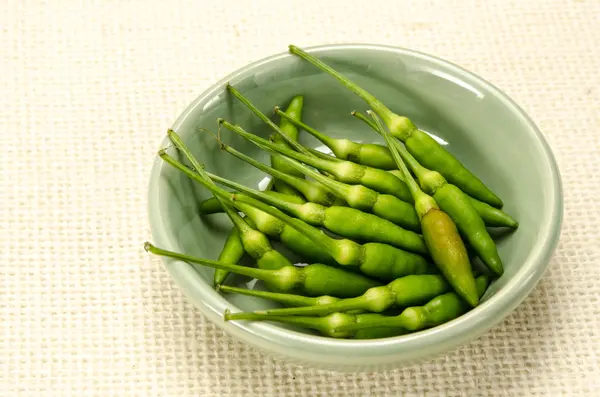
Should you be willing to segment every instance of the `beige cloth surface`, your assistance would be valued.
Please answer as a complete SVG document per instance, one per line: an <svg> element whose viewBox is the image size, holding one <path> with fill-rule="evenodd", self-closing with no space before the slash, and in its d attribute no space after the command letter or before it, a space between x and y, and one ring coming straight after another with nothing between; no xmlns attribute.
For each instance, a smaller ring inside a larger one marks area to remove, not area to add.
<svg viewBox="0 0 600 397"><path fill-rule="evenodd" d="M0 129L3 143L0 177L0 396L395 396L399 394L433 396L600 396L600 204L596 201L600 195L600 1L589 0L571 1L260 1L10 1L3 1L0 14ZM440 56L474 71L503 89L531 115L552 146L562 173L565 192L565 219L561 240L548 272L530 297L502 323L476 341L435 360L394 371L358 374L337 374L293 366L273 360L223 334L201 316L173 284L160 263L143 252L141 244L149 235L145 196L151 163L164 133L187 104L213 82L249 62L285 50L289 42L303 46L340 42L367 42L404 46Z"/></svg>

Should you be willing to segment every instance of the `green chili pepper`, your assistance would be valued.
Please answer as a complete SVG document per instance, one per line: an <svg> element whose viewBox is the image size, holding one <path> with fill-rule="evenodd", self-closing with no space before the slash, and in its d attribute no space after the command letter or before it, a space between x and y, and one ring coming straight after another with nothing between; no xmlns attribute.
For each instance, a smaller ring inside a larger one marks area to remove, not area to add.
<svg viewBox="0 0 600 397"><path fill-rule="evenodd" d="M380 339L404 335L410 332L404 328L396 327L371 327L367 328L356 330L351 337L353 339ZM364 322L368 322L372 321L372 318L380 316L382 314L372 313L363 313L356 318L356 323L361 324Z"/></svg>
<svg viewBox="0 0 600 397"><path fill-rule="evenodd" d="M241 266L196 257L166 250L156 247L147 241L144 246L147 251L156 255L173 258L187 262L224 270L241 275L258 279L264 281L271 289L282 292L298 292L310 296L331 295L340 298L358 296L372 287L380 284L360 274L321 264L313 264L302 267L296 267L292 265L285 265L277 269L264 269Z"/></svg>
<svg viewBox="0 0 600 397"><path fill-rule="evenodd" d="M207 215L219 213L222 213L224 210L222 205L218 198L213 196L201 202L198 207L198 211L200 215Z"/></svg>
<svg viewBox="0 0 600 397"><path fill-rule="evenodd" d="M468 200L471 205L477 212L487 227L501 227L518 228L518 222L501 210L493 207L488 204L473 198L463 192L463 199ZM428 186L434 188L437 183L446 184L445 178L443 183L440 179L444 177L440 174L434 175L435 171L428 170L418 164L417 160L404 148L401 143L397 141L393 141L394 146L399 150L402 157L406 159L408 155L417 164L422 168L423 174L427 173L430 175L423 175L426 179L434 179L424 186L421 182L422 189L426 190ZM379 133L375 124L364 115L359 112L353 111L352 114L353 115L366 123ZM404 181L402 173L398 170L390 170L389 172ZM422 178L417 175L419 182ZM416 171L411 169L412 172Z"/></svg>
<svg viewBox="0 0 600 397"><path fill-rule="evenodd" d="M380 279L389 281L408 274L420 274L432 271L424 257L417 254L404 251L386 244L376 243L370 243L360 244L348 239L336 239L328 236L320 230L298 219L289 216L277 209L245 195L233 194L233 203L244 202L251 205L260 210L276 217L287 224L293 227L308 238L328 251L338 264L356 268L366 275Z"/></svg>
<svg viewBox="0 0 600 397"><path fill-rule="evenodd" d="M315 306L324 305L339 301L340 299L329 295L325 295L314 297L309 297L295 294L285 293L281 293L236 287L224 285L220 285L217 291L221 291L231 293L238 293L244 295L262 298L277 302L289 306L301 307L302 306Z"/></svg>
<svg viewBox="0 0 600 397"><path fill-rule="evenodd" d="M222 250L218 258L218 261L227 263L236 264L241 260L245 252L239 233L238 229L234 226L229 233ZM213 282L214 286L216 287L222 284L230 272L222 270L215 270Z"/></svg>
<svg viewBox="0 0 600 397"><path fill-rule="evenodd" d="M325 336L337 338L347 338L353 335L353 331L335 331L341 326L350 323L354 323L359 315L355 315L344 313L335 313L322 317L298 316L286 317L274 316L252 313L238 313L232 314L227 310L224 314L224 321L230 321L234 320L232 316L236 315L235 320L268 321L272 321L295 325L315 330Z"/></svg>
<svg viewBox="0 0 600 397"><path fill-rule="evenodd" d="M502 201L478 178L472 173L459 161L427 134L416 127L408 118L395 114L374 96L320 60L295 46L289 45L290 52L304 59L318 68L334 77L363 100L383 119L393 136L404 142L408 150L421 164L430 169L438 171L451 183L459 187L469 195L496 207L502 207Z"/></svg>
<svg viewBox="0 0 600 397"><path fill-rule="evenodd" d="M336 206L326 207L319 204L310 202L302 204L292 203L253 189L210 173L206 173L213 181L227 186L282 210L314 226L321 226L342 237L360 241L385 243L413 252L429 255L422 237L413 231L409 231L389 221L372 214L348 207ZM234 148L228 147L230 151L239 153ZM259 229L268 235L272 235L259 227ZM246 209L241 210L250 216Z"/></svg>
<svg viewBox="0 0 600 397"><path fill-rule="evenodd" d="M303 105L303 96L295 96L292 99L286 110L292 120L301 120ZM286 119L281 119L280 126L280 130L292 140L297 141L298 134L298 130L295 125ZM275 191L292 195L301 196L300 192L280 179L275 179L274 184ZM271 158L271 164L273 168L287 174L301 178L302 174L283 163L278 162L277 158ZM280 136L275 134L273 138L274 145L289 148L291 147Z"/></svg>
<svg viewBox="0 0 600 397"><path fill-rule="evenodd" d="M226 213L239 232L244 249L252 258L256 260L258 267L262 269L277 269L286 265L291 265L290 261L284 256L272 247L268 239L265 235L249 225L237 212L230 202L224 201L221 196L221 203ZM179 165L184 168L183 172L203 182L211 191L218 189L189 150L175 131L169 129L168 134L170 139L179 150L181 151L196 170L196 173L190 170L173 159L163 150L159 151L159 156L168 163L176 167Z"/></svg>
<svg viewBox="0 0 600 397"><path fill-rule="evenodd" d="M491 227L503 227L516 228L519 226L518 222L509 215L503 211L497 208L493 207L486 203L482 202L467 195L466 197L485 223L486 226Z"/></svg>
<svg viewBox="0 0 600 397"><path fill-rule="evenodd" d="M331 150L337 158L350 161L370 167L387 170L396 169L395 163L388 148L382 145L366 143L359 143L346 139L339 139L333 138L309 126L285 112L281 111L279 107L275 107L275 113L280 115L282 119L286 119L297 127L303 129L319 140Z"/></svg>
<svg viewBox="0 0 600 397"><path fill-rule="evenodd" d="M393 144L392 138L374 113L369 111L374 120L380 132L384 137L391 152L399 168L402 172L408 187L414 198L416 211L421 221L421 230L432 259L439 269L449 282L457 293L473 306L478 305L478 297L475 282L466 248L453 221L445 212L440 210L436 200L422 191L410 173Z"/></svg>
<svg viewBox="0 0 600 397"><path fill-rule="evenodd" d="M221 149L227 152L258 169L278 179L282 180L302 193L309 201L328 206L339 201L335 193L326 187L319 183L283 173L255 160L248 156L238 151L234 150L229 146L219 141ZM277 154L273 154L272 158L277 160L278 164L285 164L292 169L292 167L283 160Z"/></svg>
<svg viewBox="0 0 600 397"><path fill-rule="evenodd" d="M280 155L281 159L323 185L347 203L349 207L358 209L362 211L369 212L403 227L418 232L420 229L420 224L414 206L394 196L386 194L381 194L373 190L361 185L348 185L324 176L304 165L292 159ZM228 129L242 136L265 150L270 150L269 146L269 142L253 134L244 131L241 127L232 125L226 121L221 119L220 123ZM398 180L400 179L385 171L381 171Z"/></svg>
<svg viewBox="0 0 600 397"><path fill-rule="evenodd" d="M357 321L339 326L331 330L331 333L336 333L355 332L361 329L388 327L400 327L412 332L437 326L457 318L467 312L470 308L468 303L466 302L454 292L449 292L434 298L423 306L418 306L406 308L400 315L396 316L375 315L358 323ZM476 280L477 291L479 297L483 296L489 283L489 278L486 276L479 276Z"/></svg>
<svg viewBox="0 0 600 397"><path fill-rule="evenodd" d="M219 200L215 197L212 197L203 201L199 205L199 213L202 215L207 215L219 213L223 212L223 208ZM267 190L263 192L270 196L278 198L285 201L298 204L302 204L307 201L301 196L297 195L292 195L271 190Z"/></svg>
<svg viewBox="0 0 600 397"><path fill-rule="evenodd" d="M424 303L443 293L447 292L450 288L448 284L441 275L411 275L399 278L384 286L373 287L360 296L336 301L324 305L254 311L254 313L272 316L290 316L307 315L311 316L328 314L336 312L347 312L356 310L380 313L391 308L400 308ZM230 316L231 320L243 318L244 313L237 313Z"/></svg>
<svg viewBox="0 0 600 397"><path fill-rule="evenodd" d="M296 151L268 143L271 148L280 153L316 168L333 176L339 181L351 184L361 184L379 192L394 195L403 200L411 202L412 199L404 183L383 170L358 164L348 161L338 162L326 161L313 155L302 145L290 139L271 121L257 109L240 93L232 87L228 86L229 91L233 93L237 97L272 128L278 134L286 140Z"/></svg>
<svg viewBox="0 0 600 397"><path fill-rule="evenodd" d="M218 291L238 293L243 295L257 297L280 303L287 306L297 307L326 305L335 302L340 301L340 298L335 297L328 295L324 295L316 297L309 297L301 295L289 293L281 293L259 290L234 287L224 285L220 285ZM363 312L360 310L348 311L352 314L357 314Z"/></svg>
<svg viewBox="0 0 600 397"><path fill-rule="evenodd" d="M263 320L272 321L276 321L315 330L325 336L337 338L366 339L374 339L392 337L406 334L408 331L403 328L395 327L383 327L377 328L371 327L354 331L334 331L340 326L346 324L361 324L364 322L370 322L373 316L382 316L379 314L365 313L354 315L346 313L335 313L322 317L297 316L293 317L288 317L268 316L252 313L244 313L244 320L259 321ZM224 320L229 322L234 314L226 311L224 315Z"/></svg>
<svg viewBox="0 0 600 397"><path fill-rule="evenodd" d="M433 195L442 210L449 214L456 224L459 231L485 265L497 276L501 276L504 273L502 261L499 255L495 244L492 238L489 234L483 221L466 197L464 193L457 187L449 183L438 188Z"/></svg>

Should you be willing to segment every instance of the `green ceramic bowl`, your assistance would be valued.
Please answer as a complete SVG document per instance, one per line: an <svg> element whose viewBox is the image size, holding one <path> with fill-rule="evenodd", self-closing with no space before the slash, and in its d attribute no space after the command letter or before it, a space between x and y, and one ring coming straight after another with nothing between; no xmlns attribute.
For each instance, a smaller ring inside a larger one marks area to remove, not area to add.
<svg viewBox="0 0 600 397"><path fill-rule="evenodd" d="M489 288L480 306L459 318L442 326L405 336L369 341L336 340L272 323L224 322L221 317L226 308L245 311L275 305L266 301L239 296L223 296L212 289L212 269L196 270L185 262L165 260L165 267L188 298L209 319L237 339L289 361L338 371L367 370L399 366L448 351L479 336L510 313L530 292L542 276L559 237L562 214L562 195L559 171L546 141L529 117L508 97L489 83L461 68L437 58L405 49L375 45L329 45L310 48L309 52L313 53L373 93L393 110L412 119L419 127L440 138L441 142L504 200L506 211L519 220L520 226L515 233L498 239L498 248L505 265L505 274ZM361 141L382 143L382 139L349 114L353 109L366 111L366 105L334 79L297 57L283 53L251 64L228 76L201 94L178 119L173 127L183 138L197 157L212 172L254 187L265 184L265 175L230 155L220 152L218 145L209 134L196 132L199 126L215 130L218 116L239 124L248 130L266 136L270 131L262 122L225 91L225 83L231 82L265 113L270 115L274 105L285 106L293 95L302 94L305 98L304 121L331 135ZM149 214L154 243L164 248L213 259L217 258L231 224L223 214L198 217L197 204L209 196L208 192L158 159L153 166L149 190ZM222 131L223 139L238 149L264 162L268 162L267 155L230 132ZM304 132L300 141L315 148L321 146ZM234 277L231 282L246 283L246 279ZM169 145L166 138L160 147Z"/></svg>

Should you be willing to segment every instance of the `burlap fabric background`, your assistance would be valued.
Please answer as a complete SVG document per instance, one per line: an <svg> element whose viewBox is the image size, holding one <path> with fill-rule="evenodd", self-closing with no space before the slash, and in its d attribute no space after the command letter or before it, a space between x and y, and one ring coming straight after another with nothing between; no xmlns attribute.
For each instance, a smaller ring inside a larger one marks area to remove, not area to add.
<svg viewBox="0 0 600 397"><path fill-rule="evenodd" d="M600 394L600 203L600 47L600 1L565 1L222 1L4 1L0 13L0 129L3 142L0 171L0 396L374 396L419 395L596 396ZM405 46L449 59L492 81L522 105L543 130L559 162L565 188L565 220L561 240L548 272L533 293L507 320L476 341L434 361L396 371L351 375L336 374L279 363L229 338L203 319L172 283L159 261L145 255L140 244L149 237L145 197L151 161L167 128L191 100L214 81L249 62L283 50L291 42L302 46L341 42L367 42Z"/></svg>

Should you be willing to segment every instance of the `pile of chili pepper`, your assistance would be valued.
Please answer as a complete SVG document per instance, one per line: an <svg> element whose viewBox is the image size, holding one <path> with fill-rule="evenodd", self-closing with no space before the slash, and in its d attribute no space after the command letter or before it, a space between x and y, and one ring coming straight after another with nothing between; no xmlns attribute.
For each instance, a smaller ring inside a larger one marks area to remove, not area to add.
<svg viewBox="0 0 600 397"><path fill-rule="evenodd" d="M220 126L237 134L270 154L270 165L264 164L225 144L216 136L222 150L271 176L273 182L266 191L260 191L207 172L173 130L168 132L171 141L192 166L184 165L161 149L159 157L210 191L214 196L199 205L200 214L205 215L224 212L232 220L233 226L216 261L165 250L148 243L144 247L151 253L214 268L214 286L223 294L240 294L268 299L283 304L282 308L250 312L224 313L225 321L275 321L307 328L329 337L363 339L391 337L433 327L455 319L478 305L490 282L503 275L503 264L488 228L517 229L518 222L503 211L501 199L449 152L407 118L394 113L375 97L317 58L292 45L291 52L332 76L366 102L370 109L366 114L351 112L385 139L386 145L363 143L331 137L302 122L303 96L294 96L285 110L275 107L275 113L281 119L278 126L230 84L227 91L244 104L275 131L269 139L264 139L222 119L218 120ZM231 272L264 281L267 290L246 289L225 284ZM304 146L297 141L301 129L319 140L332 151L329 155ZM298 267L270 244L272 240L278 241L309 264ZM239 263L246 254L254 260L255 267L243 266Z"/></svg>

